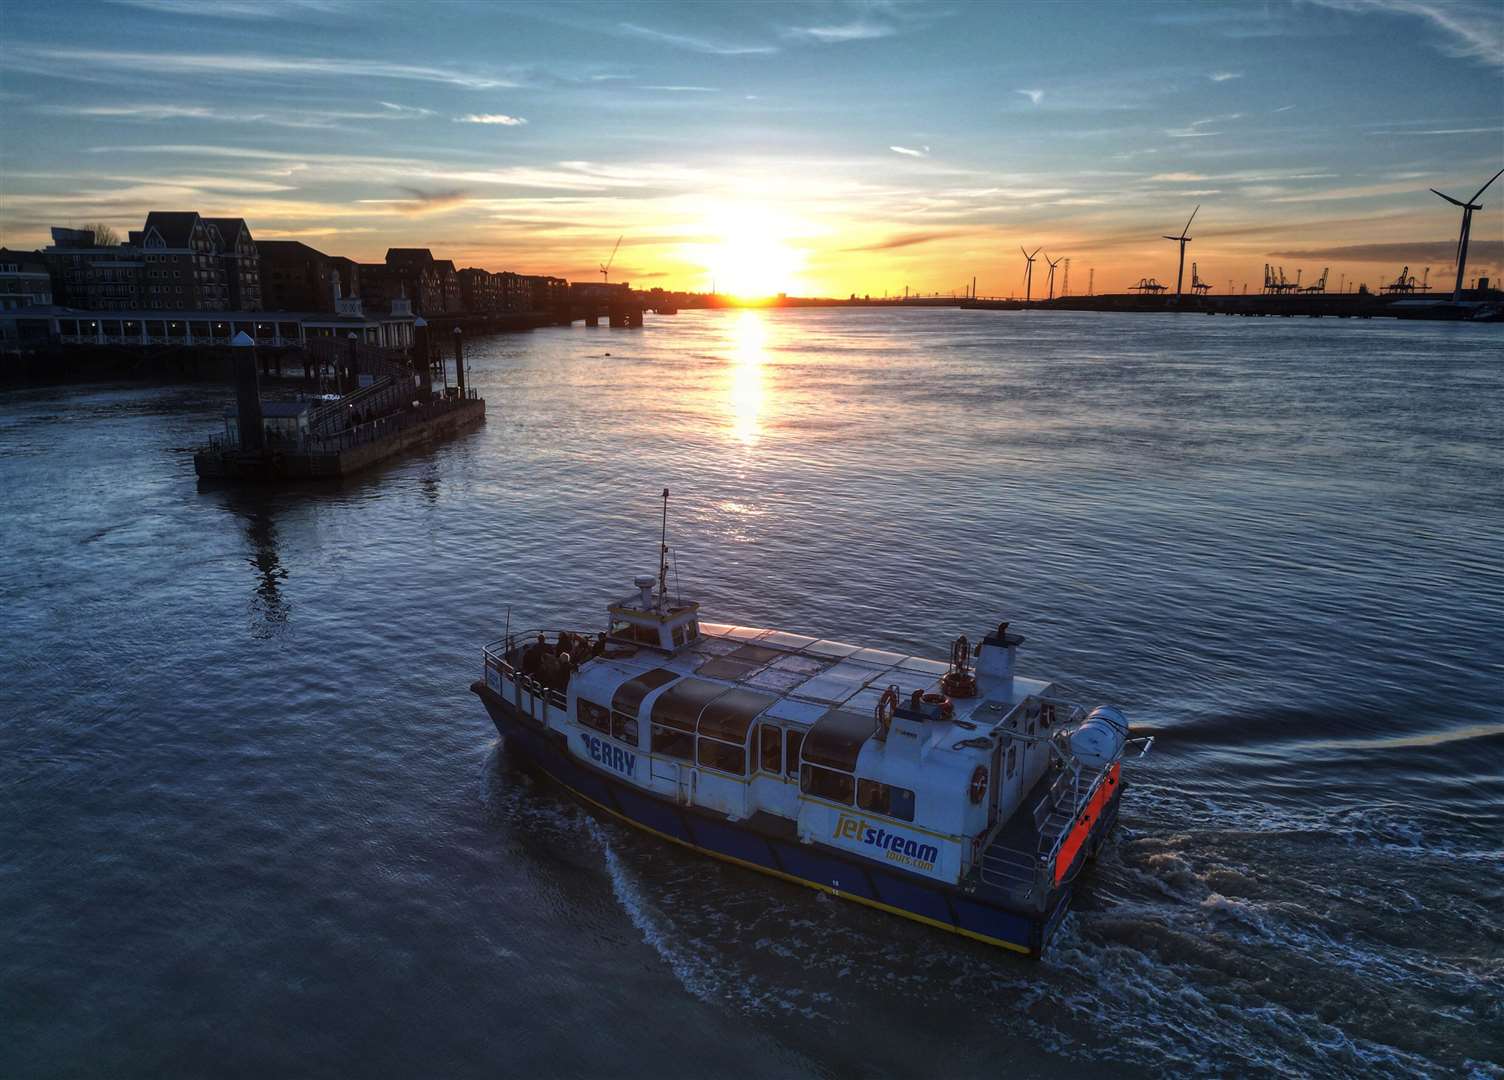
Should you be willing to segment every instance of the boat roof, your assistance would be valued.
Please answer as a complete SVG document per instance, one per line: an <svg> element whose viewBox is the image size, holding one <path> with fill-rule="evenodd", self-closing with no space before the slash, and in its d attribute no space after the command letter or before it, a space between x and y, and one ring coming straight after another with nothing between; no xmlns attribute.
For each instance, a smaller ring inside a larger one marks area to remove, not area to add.
<svg viewBox="0 0 1504 1080"><path fill-rule="evenodd" d="M950 665L942 661L772 629L700 621L698 638L671 653L643 645L630 654L594 658L581 669L580 693L632 712L655 690L672 682L652 703L652 723L739 742L758 715L809 729L814 753L835 762L850 759L873 733L875 708L885 689L897 685L902 702L914 691L935 692ZM985 706L991 711L977 722L988 729L1002 719L998 704L1013 705L1030 695L1048 694L1051 683L1015 677L1007 689L986 686L978 697L955 701L955 721L965 722L971 713Z"/></svg>

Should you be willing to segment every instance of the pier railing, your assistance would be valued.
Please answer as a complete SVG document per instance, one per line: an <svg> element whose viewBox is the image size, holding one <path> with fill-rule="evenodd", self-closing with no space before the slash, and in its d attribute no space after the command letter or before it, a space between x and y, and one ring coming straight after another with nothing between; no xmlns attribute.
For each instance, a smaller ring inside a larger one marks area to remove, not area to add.
<svg viewBox="0 0 1504 1080"><path fill-rule="evenodd" d="M454 411L477 398L472 392L463 397L441 398L354 426L331 435L310 437L306 441L307 452L337 453L385 439L417 425Z"/></svg>
<svg viewBox="0 0 1504 1080"><path fill-rule="evenodd" d="M479 399L474 389L462 394L455 394L392 412L387 415L339 430L331 430L334 417L349 413L349 398L315 415L324 432L311 432L298 438L279 438L268 432L264 449L310 455L327 454L332 455L388 438L417 425L454 411ZM241 449L237 440L222 436L211 436L205 448L212 453L222 453ZM397 385L394 399L393 387L382 387L388 393L359 400L368 407L376 407L377 401L390 404L392 400L401 400L407 389Z"/></svg>

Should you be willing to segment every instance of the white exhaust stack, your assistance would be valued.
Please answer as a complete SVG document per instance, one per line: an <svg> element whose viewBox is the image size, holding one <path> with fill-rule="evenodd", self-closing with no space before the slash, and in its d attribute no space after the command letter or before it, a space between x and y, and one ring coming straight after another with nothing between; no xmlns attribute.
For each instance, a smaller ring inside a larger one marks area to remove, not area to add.
<svg viewBox="0 0 1504 1080"><path fill-rule="evenodd" d="M978 651L976 670L978 680L992 683L1001 682L1006 693L1011 697L1017 647L1025 641L1024 636L1009 632L1007 622L1000 622L995 631L984 638Z"/></svg>

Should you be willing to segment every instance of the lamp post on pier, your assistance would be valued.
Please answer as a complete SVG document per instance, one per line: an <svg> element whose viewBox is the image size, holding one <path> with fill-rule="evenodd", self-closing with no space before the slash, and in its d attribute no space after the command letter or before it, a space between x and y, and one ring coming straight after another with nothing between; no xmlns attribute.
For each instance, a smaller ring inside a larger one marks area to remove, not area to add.
<svg viewBox="0 0 1504 1080"><path fill-rule="evenodd" d="M456 326L453 330L453 336L455 353L457 388L459 396L463 399L465 392L465 379L463 353L463 340L461 327Z"/></svg>

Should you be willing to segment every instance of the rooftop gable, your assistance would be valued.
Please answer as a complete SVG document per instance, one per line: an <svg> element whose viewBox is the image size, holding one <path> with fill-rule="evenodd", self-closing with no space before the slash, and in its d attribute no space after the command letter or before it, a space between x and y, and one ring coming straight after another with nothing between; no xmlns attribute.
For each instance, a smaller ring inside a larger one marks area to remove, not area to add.
<svg viewBox="0 0 1504 1080"><path fill-rule="evenodd" d="M163 211L153 211L148 214L142 231L147 243L151 243L153 231L161 241L161 245L171 248L186 248L190 246L195 226L201 219L196 211L167 212Z"/></svg>

